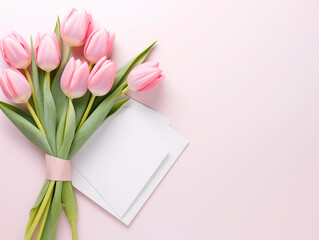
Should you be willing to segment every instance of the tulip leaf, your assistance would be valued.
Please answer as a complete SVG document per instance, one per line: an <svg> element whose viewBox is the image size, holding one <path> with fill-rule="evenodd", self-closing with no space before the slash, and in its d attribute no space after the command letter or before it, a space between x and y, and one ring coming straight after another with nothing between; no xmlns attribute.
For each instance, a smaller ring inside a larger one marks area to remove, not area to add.
<svg viewBox="0 0 319 240"><path fill-rule="evenodd" d="M60 26L60 19L58 15L57 18L55 29L54 32L55 32L58 38L60 50L60 56L63 56L63 48L61 35Z"/></svg>
<svg viewBox="0 0 319 240"><path fill-rule="evenodd" d="M61 58L63 55L63 48L61 35L60 28L60 19L58 15L57 18L56 25L54 31L56 34L59 42L60 54ZM51 72L51 77L53 80L55 76L58 71L59 67L58 68L57 68ZM60 65L59 66L62 64L60 62Z"/></svg>
<svg viewBox="0 0 319 240"><path fill-rule="evenodd" d="M56 152L56 108L54 100L51 93L49 84L48 79L47 80L49 74L47 74L47 76L43 84L43 95L44 113L43 126L47 135L47 138L52 150L52 151L55 156Z"/></svg>
<svg viewBox="0 0 319 240"><path fill-rule="evenodd" d="M49 211L44 228L43 230L41 239L50 240L56 240L56 233L58 221L62 211L62 205L61 200L62 194L63 182L62 181L58 181L55 183L55 187L53 197Z"/></svg>
<svg viewBox="0 0 319 240"><path fill-rule="evenodd" d="M125 103L127 103L130 99L131 98L128 98L124 99L115 103L113 106L105 119L105 120L110 117L110 116L114 114L123 107Z"/></svg>
<svg viewBox="0 0 319 240"><path fill-rule="evenodd" d="M86 109L87 106L91 95L89 91L87 91L85 95L80 98L74 99L73 101L76 117L76 126L78 126Z"/></svg>
<svg viewBox="0 0 319 240"><path fill-rule="evenodd" d="M24 111L14 106L4 102L0 101L0 104L8 108L27 120L35 126L36 126L36 124L34 120L31 116L32 115L30 115Z"/></svg>
<svg viewBox="0 0 319 240"><path fill-rule="evenodd" d="M59 150L62 146L64 137L65 125L66 121L67 109L65 108L60 122L57 128L56 140L56 144L58 152L59 152Z"/></svg>
<svg viewBox="0 0 319 240"><path fill-rule="evenodd" d="M25 233L27 233L33 222L37 214L44 197L45 196L50 183L50 181L46 179L37 198L36 201L33 206L31 210L30 209L29 220L26 229Z"/></svg>
<svg viewBox="0 0 319 240"><path fill-rule="evenodd" d="M52 152L49 144L46 138L38 128L31 122L30 121L29 117L25 117L25 114L23 114L15 109L13 111L13 106L0 102L0 108L16 127L20 130L23 135L27 138L34 144L44 151L46 153L52 156Z"/></svg>
<svg viewBox="0 0 319 240"><path fill-rule="evenodd" d="M74 107L71 100L69 100L68 110L66 114L66 118L64 126L64 131L63 142L59 149L58 150L58 157L63 158L61 159L66 159L68 158L68 154L73 140L76 128L76 118L75 114Z"/></svg>
<svg viewBox="0 0 319 240"><path fill-rule="evenodd" d="M34 46L33 41L31 36L31 42L32 60L32 77L34 88L34 93L38 108L39 118L42 123L43 119L43 104L42 87L43 81L40 81L43 79L40 79L40 71L44 72L38 68L37 64L36 63L34 50Z"/></svg>
<svg viewBox="0 0 319 240"><path fill-rule="evenodd" d="M63 181L62 198L62 203L63 209L70 223L72 228L76 227L76 222L78 215L78 208L77 204L76 195L71 181L65 181L64 183Z"/></svg>
<svg viewBox="0 0 319 240"><path fill-rule="evenodd" d="M53 98L55 102L56 108L56 113L57 123L59 123L62 117L64 110L67 106L67 101L68 103L67 97L62 91L60 85L60 80L64 67L60 66L60 68L55 77L52 84L51 90Z"/></svg>
<svg viewBox="0 0 319 240"><path fill-rule="evenodd" d="M153 46L155 45L157 41L153 43L143 51L135 57L132 59L119 69L117 70L114 83L110 91L107 95L98 97L96 98L92 108L92 112L93 112L95 108L119 86L125 82L127 78L128 75L133 68L139 65L145 60Z"/></svg>
<svg viewBox="0 0 319 240"><path fill-rule="evenodd" d="M89 138L98 128L104 121L106 117L110 111L112 107L118 98L123 88L122 84L121 86L117 88L114 92L101 102L100 104L84 123L80 129L79 129L75 135L70 151L69 155L69 159L71 159L74 154L78 151Z"/></svg>

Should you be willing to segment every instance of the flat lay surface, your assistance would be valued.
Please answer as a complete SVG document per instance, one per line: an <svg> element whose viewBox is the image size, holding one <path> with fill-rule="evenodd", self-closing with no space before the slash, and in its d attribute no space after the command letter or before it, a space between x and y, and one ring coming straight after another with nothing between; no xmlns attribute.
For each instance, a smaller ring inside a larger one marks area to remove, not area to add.
<svg viewBox="0 0 319 240"><path fill-rule="evenodd" d="M159 61L166 77L161 84L145 93L127 93L132 97L168 117L172 120L171 127L188 139L190 144L128 227L77 190L79 210L78 233L80 239L131 239L135 240L162 239L190 239L249 240L262 239L317 240L319 236L319 190L318 186L319 152L319 3L315 1L266 1L165 0L158 2L142 0L132 1L125 0L104 2L98 1L12 1L2 0L0 10L1 38L12 30L17 31L27 40L30 33L35 37L38 31L51 33L54 29L57 12L62 18L71 7L84 8L93 15L97 24L117 33L112 58L121 66L155 40L159 41L147 59ZM0 207L1 239L22 239L28 218L28 213L41 187L45 175L44 154L28 141L1 112L0 117L0 149L1 155L0 182L1 202ZM58 229L57 239L65 240L70 239L71 233L66 217L62 214ZM84 49L80 48L73 51L75 55ZM1 59L1 70L7 66ZM1 92L0 100L7 101Z"/></svg>

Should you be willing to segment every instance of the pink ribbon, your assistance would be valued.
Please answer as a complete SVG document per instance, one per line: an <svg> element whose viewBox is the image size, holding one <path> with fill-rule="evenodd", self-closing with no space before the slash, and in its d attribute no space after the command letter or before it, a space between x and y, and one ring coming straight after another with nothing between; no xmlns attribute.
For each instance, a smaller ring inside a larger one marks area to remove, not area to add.
<svg viewBox="0 0 319 240"><path fill-rule="evenodd" d="M71 160L67 160L58 158L45 154L46 166L46 179L57 181L71 181L72 177L72 175Z"/></svg>

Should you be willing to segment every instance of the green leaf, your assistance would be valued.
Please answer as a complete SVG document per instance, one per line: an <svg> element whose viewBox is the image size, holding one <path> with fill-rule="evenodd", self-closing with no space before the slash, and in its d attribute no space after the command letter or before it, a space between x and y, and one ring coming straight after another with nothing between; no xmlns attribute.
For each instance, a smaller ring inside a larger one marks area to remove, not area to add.
<svg viewBox="0 0 319 240"><path fill-rule="evenodd" d="M70 223L72 228L75 228L72 232L74 232L76 231L76 222L78 215L78 208L77 204L76 195L71 181L65 181L64 183L63 181L62 200L63 208L66 215Z"/></svg>
<svg viewBox="0 0 319 240"><path fill-rule="evenodd" d="M63 70L60 70L63 68L59 68L61 69L58 71L52 84L51 90L53 98L55 102L56 107L56 111L57 123L59 123L62 118L63 113L67 106L67 102L68 102L67 96L65 96L60 87L60 80Z"/></svg>
<svg viewBox="0 0 319 240"><path fill-rule="evenodd" d="M62 195L63 182L58 180L55 184L55 189L51 205L49 211L44 228L41 239L50 240L56 240L56 236L57 224L62 211L62 205L61 201Z"/></svg>
<svg viewBox="0 0 319 240"><path fill-rule="evenodd" d="M30 209L29 220L26 229L25 233L27 233L35 218L37 214L41 204L49 186L50 182L50 181L46 179L37 198L36 201L33 206L31 210Z"/></svg>
<svg viewBox="0 0 319 240"><path fill-rule="evenodd" d="M3 102L0 102L0 108L6 115L17 128L21 131L23 135L27 138L34 144L44 151L46 153L52 156L52 152L49 144L46 138L38 128L26 118L23 116L24 114L19 115L16 111L12 110L12 106L8 106L8 104L4 104Z"/></svg>
<svg viewBox="0 0 319 240"><path fill-rule="evenodd" d="M68 111L67 111L65 124L64 131L63 143L58 152L58 157L62 158L63 159L67 159L68 157L69 152L74 136L76 128L76 120L74 108L71 100L69 100L69 102Z"/></svg>
<svg viewBox="0 0 319 240"><path fill-rule="evenodd" d="M34 47L32 37L31 38L31 42L32 60L32 77L34 88L34 93L38 108L39 114L39 118L42 123L43 120L43 103L42 88L43 82L39 75L40 75L38 66L37 66L35 58ZM43 70L42 73L43 75Z"/></svg>
<svg viewBox="0 0 319 240"><path fill-rule="evenodd" d="M56 108L54 100L51 93L49 84L46 78L43 84L43 95L44 113L43 126L47 135L47 138L52 150L52 151L55 156L56 152Z"/></svg>
<svg viewBox="0 0 319 240"><path fill-rule="evenodd" d="M56 143L58 152L59 152L59 150L62 146L64 137L65 125L66 121L67 109L65 108L60 122L57 129L56 139Z"/></svg>
<svg viewBox="0 0 319 240"><path fill-rule="evenodd" d="M74 110L75 108L76 120L76 126L78 126L86 109L87 106L91 95L89 91L87 91L85 95L83 97L79 98L73 100Z"/></svg>
<svg viewBox="0 0 319 240"><path fill-rule="evenodd" d="M78 151L89 138L98 128L104 121L104 120L110 111L112 107L118 98L122 90L123 86L121 86L117 89L102 102L101 103L84 123L80 129L79 129L75 135L70 151L69 155L69 159L71 159L74 154Z"/></svg>
<svg viewBox="0 0 319 240"><path fill-rule="evenodd" d="M114 114L126 103L131 99L129 98L125 98L127 99L124 99L115 103L113 106L105 119L105 120L109 117Z"/></svg>
<svg viewBox="0 0 319 240"><path fill-rule="evenodd" d="M56 25L54 31L56 34L58 38L59 42L60 52L60 56L63 56L63 48L61 35L60 28L60 19L58 15L57 18Z"/></svg>
<svg viewBox="0 0 319 240"><path fill-rule="evenodd" d="M14 106L4 102L0 101L0 104L8 108L27 120L35 126L36 126L36 124L34 120L31 115L30 115L24 111Z"/></svg>
<svg viewBox="0 0 319 240"><path fill-rule="evenodd" d="M97 97L92 108L92 113L98 105L116 89L122 84L126 81L128 75L133 68L141 64L145 59L154 45L155 45L157 41L153 43L147 48L119 69L118 70L116 74L114 83L110 91L107 95L103 96Z"/></svg>
<svg viewBox="0 0 319 240"><path fill-rule="evenodd" d="M56 34L58 38L60 51L60 55L62 58L63 54L63 48L61 35L60 28L60 20L58 15L57 18L56 25L54 31ZM55 76L58 71L59 67L58 68L57 68L51 72L51 79L54 79ZM62 64L60 62L60 65L59 66Z"/></svg>

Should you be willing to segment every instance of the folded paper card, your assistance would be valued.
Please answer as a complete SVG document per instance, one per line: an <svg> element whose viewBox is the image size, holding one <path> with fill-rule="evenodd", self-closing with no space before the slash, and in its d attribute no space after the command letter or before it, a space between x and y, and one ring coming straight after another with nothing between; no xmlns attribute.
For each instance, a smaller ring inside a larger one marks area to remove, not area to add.
<svg viewBox="0 0 319 240"><path fill-rule="evenodd" d="M170 119L133 100L129 104L108 120L108 122L97 134L93 135L91 139L74 158L73 173L73 183L75 187L123 222L129 224L155 188L184 149L188 143L186 139L178 134L173 130L169 128ZM102 143L94 148L94 153L89 149L93 149L90 145L97 142ZM122 148L120 149L113 146L114 142L121 143ZM87 163L87 159L90 159L90 164ZM93 138L99 138L98 141Z"/></svg>

